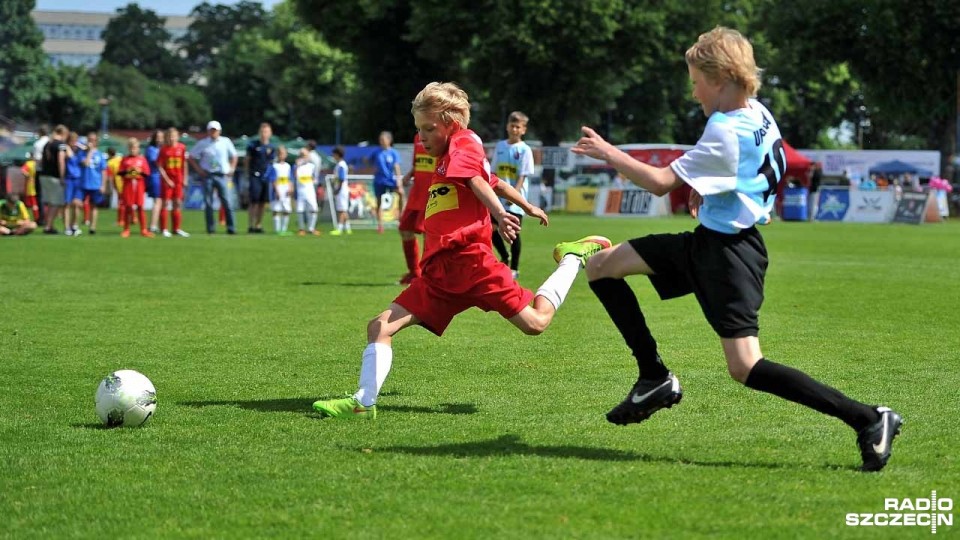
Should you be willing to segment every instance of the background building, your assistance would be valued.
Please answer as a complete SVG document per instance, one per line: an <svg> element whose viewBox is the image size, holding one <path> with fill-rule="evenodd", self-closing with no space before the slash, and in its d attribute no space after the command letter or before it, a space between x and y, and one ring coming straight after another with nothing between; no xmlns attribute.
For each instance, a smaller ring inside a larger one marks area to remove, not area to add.
<svg viewBox="0 0 960 540"><path fill-rule="evenodd" d="M44 35L43 49L52 63L56 65L84 66L88 68L96 67L105 44L101 36L113 14L72 11L51 11L33 10L32 16L37 26ZM184 35L192 21L192 17L160 15L166 19L166 28L175 41Z"/></svg>

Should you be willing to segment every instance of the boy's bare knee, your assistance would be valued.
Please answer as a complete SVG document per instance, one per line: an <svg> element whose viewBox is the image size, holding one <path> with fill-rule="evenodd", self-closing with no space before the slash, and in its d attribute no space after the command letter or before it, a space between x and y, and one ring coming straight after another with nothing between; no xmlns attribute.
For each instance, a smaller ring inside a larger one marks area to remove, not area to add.
<svg viewBox="0 0 960 540"><path fill-rule="evenodd" d="M382 337L386 337L385 330L386 322L383 315L380 315L369 321L367 328L368 339L371 343Z"/></svg>
<svg viewBox="0 0 960 540"><path fill-rule="evenodd" d="M728 363L728 372L732 379L744 385L749 375L750 370L741 364L732 364Z"/></svg>

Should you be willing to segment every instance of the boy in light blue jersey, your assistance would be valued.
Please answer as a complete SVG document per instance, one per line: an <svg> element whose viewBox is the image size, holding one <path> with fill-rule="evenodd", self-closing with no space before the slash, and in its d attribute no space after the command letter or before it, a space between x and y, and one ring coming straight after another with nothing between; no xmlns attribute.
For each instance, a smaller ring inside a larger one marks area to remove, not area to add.
<svg viewBox="0 0 960 540"><path fill-rule="evenodd" d="M900 415L888 408L864 405L794 369L768 360L762 355L758 339L758 312L763 300L763 284L768 261L764 242L755 225L769 222L778 182L787 167L778 128L770 112L754 98L761 82L750 43L737 31L719 27L701 36L685 54L694 94L709 120L697 145L667 167L657 168L631 158L586 127L573 152L604 160L637 185L661 197L687 182L693 189L689 206L700 224L692 233L646 235L601 251L590 258L586 267L590 286L604 306L636 358L641 376L625 399L607 414L608 421L621 425L640 422L662 408L668 408L679 402L683 394L677 378L664 366L633 291L623 278L629 275L646 274L662 300L694 293L707 319L720 338L730 376L750 388L767 392L838 418L855 429L865 472L883 469L890 457L891 445L903 422ZM576 249L576 242L557 245L555 256Z"/></svg>
<svg viewBox="0 0 960 540"><path fill-rule="evenodd" d="M533 150L521 139L526 132L529 119L523 112L515 111L509 115L506 130L508 138L497 143L491 167L499 178L507 182L518 191L525 200L528 198L528 178L534 174ZM510 266L514 280L519 276L519 260L521 249L521 236L519 232L511 244L509 254L501 237L495 227L495 221L491 244L497 249L502 261ZM507 211L522 221L524 213L519 206L508 201L500 199Z"/></svg>

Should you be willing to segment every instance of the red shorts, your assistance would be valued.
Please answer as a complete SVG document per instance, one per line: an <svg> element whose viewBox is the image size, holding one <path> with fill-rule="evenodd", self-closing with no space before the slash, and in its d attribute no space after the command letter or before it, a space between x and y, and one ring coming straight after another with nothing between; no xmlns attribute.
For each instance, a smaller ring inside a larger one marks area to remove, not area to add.
<svg viewBox="0 0 960 540"><path fill-rule="evenodd" d="M409 203L402 213L399 221L398 228L401 231L408 231L420 234L424 234L424 213L422 209L423 208L413 209Z"/></svg>
<svg viewBox="0 0 960 540"><path fill-rule="evenodd" d="M37 199L35 195L28 195L24 197L24 201L23 201L26 207L29 208L37 207Z"/></svg>
<svg viewBox="0 0 960 540"><path fill-rule="evenodd" d="M165 181L161 180L161 198L167 200L183 200L183 182L174 181L174 186L170 187Z"/></svg>
<svg viewBox="0 0 960 540"><path fill-rule="evenodd" d="M125 180L121 196L124 204L128 207L135 206L142 207L144 203L145 191L145 182L142 180Z"/></svg>
<svg viewBox="0 0 960 540"><path fill-rule="evenodd" d="M394 301L419 319L423 327L440 336L455 316L471 307L477 307L485 311L496 311L503 317L508 319L520 313L534 299L534 294L521 286L513 279L511 269L502 263L487 248L480 252L468 254L454 252L432 256L423 267L423 276L415 279Z"/></svg>

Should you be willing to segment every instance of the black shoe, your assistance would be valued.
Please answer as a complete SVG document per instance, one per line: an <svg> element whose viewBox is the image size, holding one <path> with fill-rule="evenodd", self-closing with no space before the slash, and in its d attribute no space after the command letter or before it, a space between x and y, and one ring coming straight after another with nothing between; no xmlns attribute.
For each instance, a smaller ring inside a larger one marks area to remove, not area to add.
<svg viewBox="0 0 960 540"><path fill-rule="evenodd" d="M247 233L249 234L253 234L257 232L256 231L253 227L248 227Z"/></svg>
<svg viewBox="0 0 960 540"><path fill-rule="evenodd" d="M42 234L55 235L59 234L59 232L56 228L52 228L50 229L44 229Z"/></svg>
<svg viewBox="0 0 960 540"><path fill-rule="evenodd" d="M231 229L232 230L227 230L227 234L230 235L235 235L236 233L236 231Z"/></svg>
<svg viewBox="0 0 960 540"><path fill-rule="evenodd" d="M876 410L880 416L877 422L865 428L858 433L857 441L863 461L861 471L869 472L882 470L891 456L892 444L895 436L899 434L903 421L900 415L888 407L878 407Z"/></svg>
<svg viewBox="0 0 960 540"><path fill-rule="evenodd" d="M670 372L666 377L659 379L639 379L625 399L605 415L608 421L615 424L622 425L642 422L662 408L670 408L682 400L682 390L678 379Z"/></svg>
<svg viewBox="0 0 960 540"><path fill-rule="evenodd" d="M256 228L252 231L256 234L262 234L265 232L263 228Z"/></svg>
<svg viewBox="0 0 960 540"><path fill-rule="evenodd" d="M94 229L89 229L88 232L90 235L94 235L96 234L96 230Z"/></svg>

